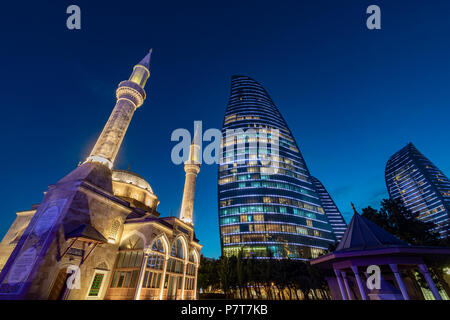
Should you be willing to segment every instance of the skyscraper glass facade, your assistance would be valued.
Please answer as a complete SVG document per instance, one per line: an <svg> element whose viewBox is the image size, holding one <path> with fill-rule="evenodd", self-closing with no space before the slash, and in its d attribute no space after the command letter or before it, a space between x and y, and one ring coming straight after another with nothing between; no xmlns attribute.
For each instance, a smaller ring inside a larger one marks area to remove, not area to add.
<svg viewBox="0 0 450 320"><path fill-rule="evenodd" d="M315 177L311 177L313 184L318 195L321 201L323 208L337 240L340 241L345 232L347 225L341 213L337 207L335 203L321 182Z"/></svg>
<svg viewBox="0 0 450 320"><path fill-rule="evenodd" d="M311 179L308 169L296 143L285 121L265 89L256 81L246 76L232 76L231 92L223 123L220 162L218 176L219 219L222 250L223 255L230 256L242 250L244 255L259 258L276 258L307 259L316 257L329 247L335 240L333 232Z"/></svg>
<svg viewBox="0 0 450 320"><path fill-rule="evenodd" d="M400 199L406 208L417 214L419 219L435 223L434 231L439 232L442 237L447 236L449 229L450 197L450 180L428 159L411 143L409 143L389 159L386 166L385 176L387 187L389 194L392 199Z"/></svg>

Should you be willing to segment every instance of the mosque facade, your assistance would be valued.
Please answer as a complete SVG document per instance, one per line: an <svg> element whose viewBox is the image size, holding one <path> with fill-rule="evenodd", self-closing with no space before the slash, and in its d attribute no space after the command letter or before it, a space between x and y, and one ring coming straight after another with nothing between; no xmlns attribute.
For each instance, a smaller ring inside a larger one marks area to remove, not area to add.
<svg viewBox="0 0 450 320"><path fill-rule="evenodd" d="M133 172L113 169L114 162L134 113L143 104L146 97L145 86L150 76L150 51L142 61L134 67L129 79L120 83L116 91L116 104L89 157L69 174L55 184L49 186L41 203L26 211L17 212L17 217L0 244L0 299L100 300L197 299L197 272L200 260L201 245L195 234L193 220L193 207L196 179L200 169L197 153L199 149L195 142L191 145L189 158L185 164L186 178L180 217L161 217L158 211L159 200L149 183L145 179Z"/></svg>

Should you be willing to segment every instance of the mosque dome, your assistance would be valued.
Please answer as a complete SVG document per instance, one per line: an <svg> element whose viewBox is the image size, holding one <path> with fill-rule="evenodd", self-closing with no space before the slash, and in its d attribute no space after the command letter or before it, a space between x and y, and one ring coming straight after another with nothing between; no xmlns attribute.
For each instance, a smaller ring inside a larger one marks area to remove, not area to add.
<svg viewBox="0 0 450 320"><path fill-rule="evenodd" d="M112 180L114 181L126 183L134 185L142 189L148 190L150 193L154 194L152 189L149 183L143 178L137 174L129 171L121 170L113 170L112 176Z"/></svg>
<svg viewBox="0 0 450 320"><path fill-rule="evenodd" d="M129 171L121 170L113 170L112 177L114 195L129 201L132 206L137 207L152 212L156 211L156 208L159 203L159 201L150 185L147 181L137 174Z"/></svg>

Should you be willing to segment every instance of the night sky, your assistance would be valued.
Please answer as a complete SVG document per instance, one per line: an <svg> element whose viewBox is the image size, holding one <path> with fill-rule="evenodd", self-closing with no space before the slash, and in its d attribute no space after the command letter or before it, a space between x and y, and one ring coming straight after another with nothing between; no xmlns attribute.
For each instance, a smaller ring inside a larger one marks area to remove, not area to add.
<svg viewBox="0 0 450 320"><path fill-rule="evenodd" d="M151 75L146 88L148 99L135 113L114 167L134 171L148 180L161 202L159 209L163 216L179 212L184 181L184 167L171 164L170 153L175 143L170 141L171 132L179 127L193 131L193 120L203 120L203 129L221 128L229 94L231 74L249 75L265 87L287 121L312 174L321 180L348 221L351 217L350 200L360 209L367 206L378 207L381 199L387 197L384 175L385 164L390 156L411 141L446 174L450 174L449 122L450 114L450 1L342 1L274 1L160 1L19 1L2 3L0 25L0 85L2 121L0 140L1 150L0 164L3 180L1 184L0 236L4 235L15 217L15 213L41 201L48 185L57 182L87 157L115 104L115 89L120 81L128 79L133 67L153 47ZM197 235L204 247L201 253L210 257L220 256L220 248L217 205L217 165L204 165L198 175L194 216ZM382 30L366 29L366 8L373 3L381 7ZM82 19L80 31L66 29L66 8L72 4L80 5Z"/></svg>

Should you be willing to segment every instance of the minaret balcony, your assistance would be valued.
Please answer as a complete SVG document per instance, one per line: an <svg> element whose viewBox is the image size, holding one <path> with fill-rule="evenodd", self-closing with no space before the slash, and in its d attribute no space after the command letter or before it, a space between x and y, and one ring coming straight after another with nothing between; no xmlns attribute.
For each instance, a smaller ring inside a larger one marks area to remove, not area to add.
<svg viewBox="0 0 450 320"><path fill-rule="evenodd" d="M143 103L146 97L146 94L144 89L137 84L129 80L121 81L116 91L116 96L118 100L121 99L126 99L131 101L136 107L136 108L140 107Z"/></svg>

